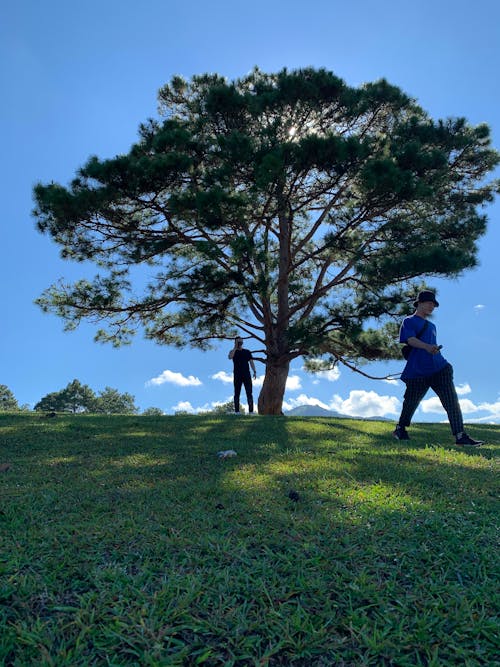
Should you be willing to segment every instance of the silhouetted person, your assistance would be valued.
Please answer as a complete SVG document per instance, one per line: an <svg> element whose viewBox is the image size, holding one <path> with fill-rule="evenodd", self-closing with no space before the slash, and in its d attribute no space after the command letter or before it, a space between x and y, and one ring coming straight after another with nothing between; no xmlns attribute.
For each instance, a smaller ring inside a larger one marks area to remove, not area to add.
<svg viewBox="0 0 500 667"><path fill-rule="evenodd" d="M240 413L240 396L242 384L244 385L247 398L249 412L253 414L254 408L252 389L252 381L250 371L250 366L253 373L253 378L256 379L256 371L251 352L243 347L243 339L238 336L235 340L234 348L228 353L228 358L233 360L234 403L235 413Z"/></svg>

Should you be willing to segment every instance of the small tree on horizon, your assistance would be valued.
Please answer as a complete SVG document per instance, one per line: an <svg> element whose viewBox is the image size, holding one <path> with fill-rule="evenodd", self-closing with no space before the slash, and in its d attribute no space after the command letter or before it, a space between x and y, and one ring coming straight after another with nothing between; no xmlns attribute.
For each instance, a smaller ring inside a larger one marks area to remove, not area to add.
<svg viewBox="0 0 500 667"><path fill-rule="evenodd" d="M96 396L92 389L87 385L83 385L79 380L75 379L63 389L57 392L50 393L43 397L34 407L34 411L42 411L69 412L75 414L84 412L89 413L95 412L96 406Z"/></svg>
<svg viewBox="0 0 500 667"><path fill-rule="evenodd" d="M140 414L143 416L164 416L164 414L163 410L157 407L148 407Z"/></svg>
<svg viewBox="0 0 500 667"><path fill-rule="evenodd" d="M0 384L0 411L18 411L21 409L13 393L6 385Z"/></svg>
<svg viewBox="0 0 500 667"><path fill-rule="evenodd" d="M105 387L98 395L87 385L83 385L79 380L75 379L62 390L45 395L35 406L34 411L41 411L70 412L74 414L81 413L108 414L138 414L138 408L134 405L135 398L131 394L121 393L116 389Z"/></svg>
<svg viewBox="0 0 500 667"><path fill-rule="evenodd" d="M138 414L138 408L134 405L135 397L128 393L121 393L116 389L110 387L106 387L103 391L99 392L95 402L95 413L114 414Z"/></svg>
<svg viewBox="0 0 500 667"><path fill-rule="evenodd" d="M258 401L259 413L280 414L290 363L298 357L319 358L331 365L341 362L356 370L363 361L394 358L400 351L395 342L396 320L408 312L416 291L434 276L455 276L476 265L477 241L486 231L486 217L480 210L498 192L498 183L485 180L498 161L486 124L473 127L462 118L433 121L407 94L383 80L352 89L330 71L309 69L266 74L257 70L233 83L216 74L193 77L190 82L176 76L158 92L163 120L151 120L140 127L140 141L127 154L103 161L93 156L67 188L55 183L35 186L37 227L60 245L63 258L94 262L102 272L93 279L51 286L38 301L42 308L62 316L70 329L86 318L109 323L96 337L120 346L139 328L159 344L206 349L239 333L247 338L255 358L265 364L265 377ZM151 279L142 294L133 286L134 269L146 266Z"/></svg>
<svg viewBox="0 0 500 667"><path fill-rule="evenodd" d="M230 399L230 400L224 403L216 405L210 412L217 414L230 414L235 412L234 403L234 399ZM240 408L240 412L244 413L245 411L244 407L241 404Z"/></svg>

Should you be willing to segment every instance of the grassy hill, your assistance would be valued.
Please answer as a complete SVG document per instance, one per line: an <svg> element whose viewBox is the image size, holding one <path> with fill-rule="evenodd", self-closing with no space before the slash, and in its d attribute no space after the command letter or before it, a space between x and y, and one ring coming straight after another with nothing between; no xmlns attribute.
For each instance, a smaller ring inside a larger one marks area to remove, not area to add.
<svg viewBox="0 0 500 667"><path fill-rule="evenodd" d="M11 466L0 473L0 665L17 666L143 665L326 666L498 666L498 487L499 427L476 427L471 432L491 443L469 452L455 448L446 425L416 425L407 444L392 440L388 423L324 418L206 416L145 417L67 416L51 419L30 415L0 415L0 464ZM216 453L232 448L238 455L221 460Z"/></svg>

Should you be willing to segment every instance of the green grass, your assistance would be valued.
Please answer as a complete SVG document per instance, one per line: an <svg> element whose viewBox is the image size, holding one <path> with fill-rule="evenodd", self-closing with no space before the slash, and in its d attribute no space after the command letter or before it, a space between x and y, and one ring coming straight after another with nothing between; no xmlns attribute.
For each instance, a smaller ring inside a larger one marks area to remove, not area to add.
<svg viewBox="0 0 500 667"><path fill-rule="evenodd" d="M499 427L476 427L471 432L489 442L479 450L463 451L453 445L447 425L415 425L408 443L393 441L388 423L310 418L207 416L145 417L67 416L51 419L30 415L1 415L0 420L0 463L10 463L10 469L0 475L0 664L8 666L146 665L323 666L498 666L498 499L496 486L500 435ZM215 452L235 448L238 457L220 461ZM299 493L298 503L287 498L290 489Z"/></svg>

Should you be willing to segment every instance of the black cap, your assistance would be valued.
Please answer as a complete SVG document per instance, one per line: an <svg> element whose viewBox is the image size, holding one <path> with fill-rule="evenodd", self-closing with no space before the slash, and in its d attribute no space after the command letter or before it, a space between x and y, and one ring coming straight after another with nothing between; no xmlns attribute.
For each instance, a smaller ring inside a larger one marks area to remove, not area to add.
<svg viewBox="0 0 500 667"><path fill-rule="evenodd" d="M430 301L434 303L436 307L440 306L435 297L435 293L431 291L427 290L426 290L419 292L417 299L414 303L414 306L417 307L419 303Z"/></svg>

